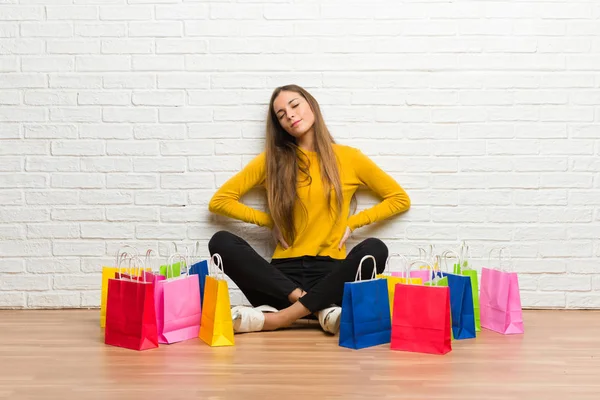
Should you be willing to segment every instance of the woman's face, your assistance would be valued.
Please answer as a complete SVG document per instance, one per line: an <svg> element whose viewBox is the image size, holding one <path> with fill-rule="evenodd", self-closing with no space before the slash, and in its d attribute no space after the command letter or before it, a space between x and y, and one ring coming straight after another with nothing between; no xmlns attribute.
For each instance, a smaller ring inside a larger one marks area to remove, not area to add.
<svg viewBox="0 0 600 400"><path fill-rule="evenodd" d="M303 136L313 128L315 118L310 106L306 99L298 93L289 91L282 91L275 99L273 103L273 108L278 121L285 131L297 139Z"/></svg>

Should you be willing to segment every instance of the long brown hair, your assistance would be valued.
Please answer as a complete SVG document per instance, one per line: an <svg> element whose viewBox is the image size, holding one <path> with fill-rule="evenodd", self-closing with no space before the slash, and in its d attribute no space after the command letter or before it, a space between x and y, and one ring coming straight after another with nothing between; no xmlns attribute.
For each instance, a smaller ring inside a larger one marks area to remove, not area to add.
<svg viewBox="0 0 600 400"><path fill-rule="evenodd" d="M299 148L294 137L287 133L280 124L274 109L274 101L283 90L298 93L307 101L315 117L314 126L314 146L319 160L322 183L333 215L337 215L341 212L343 201L341 182L336 157L332 146L335 142L324 121L318 102L309 92L297 85L286 85L275 89L270 99L266 129L266 184L268 203L272 218L289 245L293 243L298 233L295 228L293 215L294 205L297 198L296 186L298 182L298 170L310 183L309 166L309 160L303 153L298 152ZM335 195L335 202L332 204L332 190ZM307 208L302 204L305 213Z"/></svg>

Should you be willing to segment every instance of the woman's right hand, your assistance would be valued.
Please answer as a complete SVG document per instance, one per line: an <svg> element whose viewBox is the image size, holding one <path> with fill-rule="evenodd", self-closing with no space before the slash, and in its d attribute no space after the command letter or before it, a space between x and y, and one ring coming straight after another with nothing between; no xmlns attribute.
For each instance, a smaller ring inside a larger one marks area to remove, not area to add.
<svg viewBox="0 0 600 400"><path fill-rule="evenodd" d="M273 238L277 241L275 242L279 242L284 249L288 249L289 247L279 229L275 224L272 230L272 232Z"/></svg>

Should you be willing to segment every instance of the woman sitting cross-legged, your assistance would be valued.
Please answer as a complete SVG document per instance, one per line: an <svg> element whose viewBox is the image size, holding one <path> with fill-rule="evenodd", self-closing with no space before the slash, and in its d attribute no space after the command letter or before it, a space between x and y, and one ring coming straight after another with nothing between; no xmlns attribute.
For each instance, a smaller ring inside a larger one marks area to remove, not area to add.
<svg viewBox="0 0 600 400"><path fill-rule="evenodd" d="M235 283L254 307L238 306L232 308L235 332L250 332L288 327L299 319L315 313L324 331L335 334L339 328L344 282L354 281L360 260L366 255L372 255L376 261L377 274L382 272L388 255L388 249L382 241L376 238L369 238L356 245L347 255L345 242L355 229L405 211L410 208L410 199L400 185L359 150L348 146L336 144L325 124L318 103L310 93L296 84L275 88L270 101L266 127L266 150L251 161L216 192L209 203L209 211L250 223L270 228L277 243L271 262L266 261L243 239L224 230L214 234L209 243L210 255L217 253L222 257L225 272ZM357 214L350 214L356 189L363 184L382 198L380 203ZM264 186L267 193L269 213L251 208L240 202L240 198L254 186ZM370 277L374 266L371 259L367 259L362 265L362 277Z"/></svg>

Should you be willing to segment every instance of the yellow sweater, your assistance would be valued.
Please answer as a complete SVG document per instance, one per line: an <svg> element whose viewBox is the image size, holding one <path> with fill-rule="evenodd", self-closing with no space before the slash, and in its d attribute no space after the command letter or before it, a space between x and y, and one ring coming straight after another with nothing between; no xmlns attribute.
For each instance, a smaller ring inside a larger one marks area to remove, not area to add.
<svg viewBox="0 0 600 400"><path fill-rule="evenodd" d="M306 213L298 202L294 208L294 222L297 232L296 241L286 250L278 243L272 258L282 258L308 256L329 256L336 259L344 259L346 255L346 248L337 249L347 226L353 231L362 226L378 221L407 210L410 206L410 199L398 183L359 150L348 146L334 144L333 148L337 157L343 195L343 209L337 221L332 218L322 184L317 153L303 150L309 157L312 182L309 186L299 178L300 183L297 188L297 195L304 205ZM239 201L242 196L255 186L264 186L266 178L266 161L264 152L252 159L245 168L230 179L215 193L209 204L209 211L257 225L273 228L273 220L269 214L252 208ZM365 185L383 199L379 204L353 215L349 216L350 202L353 195L361 185Z"/></svg>

